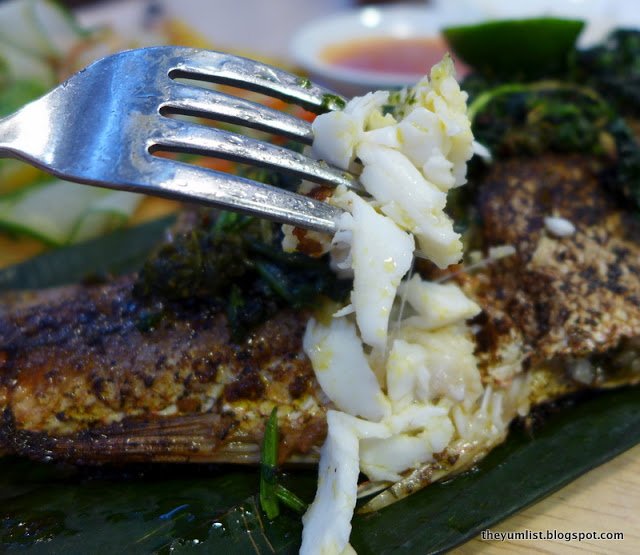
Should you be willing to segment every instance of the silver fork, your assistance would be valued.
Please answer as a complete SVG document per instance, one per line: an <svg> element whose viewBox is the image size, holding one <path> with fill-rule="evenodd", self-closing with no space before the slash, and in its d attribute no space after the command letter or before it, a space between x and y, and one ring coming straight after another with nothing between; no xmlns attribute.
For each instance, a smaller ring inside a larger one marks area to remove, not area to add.
<svg viewBox="0 0 640 555"><path fill-rule="evenodd" d="M286 148L228 131L166 116L173 114L192 115L233 123L281 135L309 145L314 138L308 122L274 109L198 85L208 82L230 85L267 94L318 112L338 108L343 100L327 90L279 69L251 60L213 51L165 46L121 52L98 61L73 76L46 95L0 121L0 157L16 157L69 181L216 206L310 229L333 233L341 211L327 203L241 177L154 155L157 151L172 151L210 155L287 172L317 183L357 187L357 180L347 173Z"/></svg>

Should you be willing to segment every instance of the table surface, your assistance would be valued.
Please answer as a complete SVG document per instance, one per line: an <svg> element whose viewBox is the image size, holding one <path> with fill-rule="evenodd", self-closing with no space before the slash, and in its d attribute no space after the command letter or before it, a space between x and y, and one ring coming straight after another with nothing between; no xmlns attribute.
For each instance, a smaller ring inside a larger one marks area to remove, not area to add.
<svg viewBox="0 0 640 555"><path fill-rule="evenodd" d="M525 541L513 540L504 542L484 540L479 537L452 551L455 555L521 553L573 554L578 553L618 554L634 555L640 552L640 463L640 444L605 464L587 473L552 495L507 519L490 531L518 532L556 530L566 532L621 532L625 535L623 541L609 540L599 540L572 541L554 540Z"/></svg>
<svg viewBox="0 0 640 555"><path fill-rule="evenodd" d="M624 541L517 541L485 541L479 537L456 549L454 553L462 555L480 553L485 555L507 553L613 553L634 554L640 551L640 445L607 463L589 472L559 491L498 525L492 531L511 531L515 532L555 530L566 532L594 531L599 532L624 532ZM267 2L260 0L218 0L210 4L201 0L182 0L178 5L165 2L165 6L209 39L216 48L238 49L244 52L254 52L287 60L289 42L294 31L298 26L311 19L348 7L353 3L346 0L274 0ZM133 0L100 5L80 11L79 15L84 22L89 23L112 19L115 4L118 13L117 24L124 28L137 24L144 1ZM203 5L216 7L203 15Z"/></svg>

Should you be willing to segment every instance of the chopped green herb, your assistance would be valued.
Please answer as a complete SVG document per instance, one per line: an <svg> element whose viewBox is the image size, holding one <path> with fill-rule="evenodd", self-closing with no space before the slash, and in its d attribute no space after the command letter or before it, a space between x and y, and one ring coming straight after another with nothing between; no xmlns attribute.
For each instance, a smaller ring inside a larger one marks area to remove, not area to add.
<svg viewBox="0 0 640 555"><path fill-rule="evenodd" d="M302 78L301 76L298 81L298 85L302 88L307 89L311 89L312 85L311 81L307 78Z"/></svg>
<svg viewBox="0 0 640 555"><path fill-rule="evenodd" d="M142 310L140 313L136 322L136 327L139 331L144 333L153 330L159 324L162 319L163 315L160 309L154 310Z"/></svg>
<svg viewBox="0 0 640 555"><path fill-rule="evenodd" d="M474 135L479 142L488 147L496 158L518 155L539 155L545 151L585 153L590 154L603 171L603 182L611 189L624 196L640 210L640 147L633 133L625 121L605 99L593 89L583 85L567 82L540 82L531 84L509 83L487 89L475 97L469 107L469 115L472 120Z"/></svg>
<svg viewBox="0 0 640 555"><path fill-rule="evenodd" d="M393 116L394 114L395 116L395 106L392 104L386 104L381 107L381 109L382 115L385 116L389 114Z"/></svg>
<svg viewBox="0 0 640 555"><path fill-rule="evenodd" d="M185 302L214 305L225 308L233 339L240 340L254 327L284 307L300 308L314 306L324 295L336 300L344 300L350 289L350 280L339 280L331 270L325 258L315 259L302 254L283 253L281 245L282 235L278 226L266 221L234 213L202 211L195 227L187 233L177 236L148 259L139 275L135 290L136 295L151 305L156 302Z"/></svg>
<svg viewBox="0 0 640 555"><path fill-rule="evenodd" d="M280 515L279 502L283 504L301 515L306 509L308 505L287 488L278 483L278 454L279 436L277 420L277 407L274 407L267 422L265 429L261 455L260 500L261 507L270 521Z"/></svg>
<svg viewBox="0 0 640 555"><path fill-rule="evenodd" d="M236 232L246 227L251 224L253 218L234 212L226 212L220 212L220 213L214 224L213 231L215 236L227 232Z"/></svg>
<svg viewBox="0 0 640 555"><path fill-rule="evenodd" d="M265 513L270 520L275 519L279 514L278 496L276 491L277 485L277 465L278 443L277 407L274 407L266 425L264 435L261 458L260 497L260 504Z"/></svg>
<svg viewBox="0 0 640 555"><path fill-rule="evenodd" d="M406 98L404 99L404 103L407 107L408 106L414 105L417 101L416 92L414 89L409 89Z"/></svg>
<svg viewBox="0 0 640 555"><path fill-rule="evenodd" d="M572 62L572 72L570 76L573 80L589 85L597 90L613 105L625 115L640 116L640 30L617 30L610 34L603 43L588 49L576 49Z"/></svg>
<svg viewBox="0 0 640 555"><path fill-rule="evenodd" d="M490 147L494 155L537 154L547 150L562 152L586 152L598 155L606 153L602 142L603 133L613 118L613 111L595 91L571 83L549 82L530 84L508 84L487 90L474 99L469 108L469 115L472 120L476 139Z"/></svg>
<svg viewBox="0 0 640 555"><path fill-rule="evenodd" d="M401 93L402 91L397 89L389 92L388 101L391 106L396 105L401 102L402 97Z"/></svg>
<svg viewBox="0 0 640 555"><path fill-rule="evenodd" d="M276 486L276 493L278 500L285 504L285 505L301 515L307 510L307 504L303 501L296 495L288 489L278 483Z"/></svg>
<svg viewBox="0 0 640 555"><path fill-rule="evenodd" d="M326 111L337 110L342 110L346 105L345 99L337 95L329 94L325 94L322 99L321 107Z"/></svg>
<svg viewBox="0 0 640 555"><path fill-rule="evenodd" d="M203 212L196 228L186 234L177 236L147 260L139 276L135 289L136 295L150 304L159 301L186 301L225 307L234 339L239 340L254 327L284 307L302 308L315 306L323 295L339 301L347 297L351 281L338 279L331 270L325 258L315 259L305 255L283 253L281 246L281 233L276 225L259 219L223 212L214 217L208 212Z"/></svg>
<svg viewBox="0 0 640 555"><path fill-rule="evenodd" d="M278 295L286 302L293 305L295 301L293 296L288 286L289 284L287 274L281 270L278 266L265 262L259 262L255 262L255 266L261 276L276 294Z"/></svg>

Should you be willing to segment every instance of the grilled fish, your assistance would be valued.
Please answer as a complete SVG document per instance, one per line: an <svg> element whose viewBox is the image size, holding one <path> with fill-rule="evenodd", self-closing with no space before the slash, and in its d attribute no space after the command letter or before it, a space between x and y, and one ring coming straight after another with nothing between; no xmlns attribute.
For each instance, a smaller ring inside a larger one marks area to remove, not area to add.
<svg viewBox="0 0 640 555"><path fill-rule="evenodd" d="M175 303L149 307L133 294L134 277L122 277L110 283L31 293L7 299L0 316L0 451L43 460L62 459L81 464L136 461L257 463L264 424L273 407L278 405L282 463L314 462L326 434L325 412L331 407L318 385L301 343L310 311L285 309L258 327L242 341L233 341L222 307ZM598 171L586 156L547 155L540 158L513 158L493 165L479 186L476 207L482 246L513 245L517 254L477 269L450 271L451 275L484 310L472 323L482 381L499 388L525 376L529 386L529 401L534 405L583 389L640 383L640 225L600 183ZM388 490L369 508L377 509L410 490L471 466L505 437L501 433L483 442L456 444ZM543 221L549 215L564 217L575 225L575 235L556 238ZM149 320L156 312L163 315L150 326Z"/></svg>
<svg viewBox="0 0 640 555"><path fill-rule="evenodd" d="M322 398L309 363L302 354L301 341L308 315L286 310L254 331L243 343L232 343L224 315L213 308L178 308L149 331L142 326L149 309L132 296L133 279L127 277L100 287L74 287L63 292L61 300L52 300L49 291L43 304L37 295L2 317L2 385L0 391L3 419L0 443L3 449L41 459L64 458L78 462L135 461L192 461L257 462L263 421L276 403L288 417L282 424L283 457L305 456L322 438L325 430Z"/></svg>

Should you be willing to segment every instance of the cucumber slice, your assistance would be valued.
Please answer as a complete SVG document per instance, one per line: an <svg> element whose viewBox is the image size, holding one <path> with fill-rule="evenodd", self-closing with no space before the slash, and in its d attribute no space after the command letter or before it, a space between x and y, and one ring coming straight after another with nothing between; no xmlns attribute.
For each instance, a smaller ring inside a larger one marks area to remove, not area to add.
<svg viewBox="0 0 640 555"><path fill-rule="evenodd" d="M10 0L0 3L0 42L2 46L8 44L34 56L42 58L55 58L67 55L78 41L83 39L86 35L73 18L72 14L57 3L47 0Z"/></svg>
<svg viewBox="0 0 640 555"><path fill-rule="evenodd" d="M74 19L72 14L63 7L55 2L44 0L31 0L31 7L32 17L36 27L40 30L42 38L47 42L50 54L60 57L63 57L69 54L77 43L85 38L90 33L81 28Z"/></svg>
<svg viewBox="0 0 640 555"><path fill-rule="evenodd" d="M90 239L123 226L133 214L143 198L141 195L122 191L113 191L106 194L95 201L77 223L76 227L69 238L68 242L74 243Z"/></svg>
<svg viewBox="0 0 640 555"><path fill-rule="evenodd" d="M52 245L61 245L95 236L117 224L123 224L135 209L140 198L137 194L130 198L130 193L113 192L103 189L57 180L30 186L17 192L0 197L0 227L15 233L32 236Z"/></svg>
<svg viewBox="0 0 640 555"><path fill-rule="evenodd" d="M4 43L0 41L0 63L3 67L4 78L9 82L19 80L38 81L46 90L55 85L56 81L54 70L50 64L42 58L21 49L9 43Z"/></svg>
<svg viewBox="0 0 640 555"><path fill-rule="evenodd" d="M90 275L124 274L139 270L153 248L161 242L168 227L175 221L174 216L170 216L131 228L116 231L104 236L61 249L54 249L14 266L0 270L0 293L12 290L39 289L77 283Z"/></svg>
<svg viewBox="0 0 640 555"><path fill-rule="evenodd" d="M5 45L10 45L36 57L45 57L51 55L51 47L36 24L32 0L10 0L0 3L0 40L1 46L0 53L4 50Z"/></svg>

